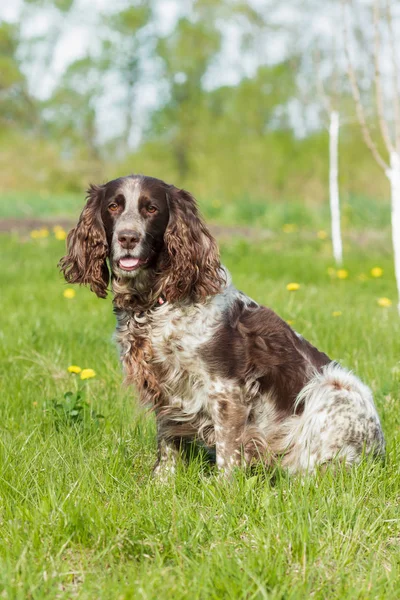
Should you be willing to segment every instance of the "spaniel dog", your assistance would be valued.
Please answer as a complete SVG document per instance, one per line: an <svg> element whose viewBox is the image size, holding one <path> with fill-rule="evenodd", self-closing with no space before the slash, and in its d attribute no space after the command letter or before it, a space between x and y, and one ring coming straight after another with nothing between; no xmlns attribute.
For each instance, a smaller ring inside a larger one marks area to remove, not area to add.
<svg viewBox="0 0 400 600"><path fill-rule="evenodd" d="M348 464L359 462L364 453L383 454L385 445L380 423L370 389L355 376L313 346L270 309L259 304L234 287L228 272L220 263L217 245L198 212L194 198L186 191L152 177L132 175L89 188L87 201L77 225L67 236L68 253L59 263L68 283L88 284L99 297L106 297L110 276L117 322L116 337L127 382L136 385L142 403L153 408L157 420L158 458L154 472L162 476L172 472L184 440L198 440L215 450L217 466L226 475L236 467L259 461L271 466L277 461L292 472L312 470L337 458Z"/></svg>

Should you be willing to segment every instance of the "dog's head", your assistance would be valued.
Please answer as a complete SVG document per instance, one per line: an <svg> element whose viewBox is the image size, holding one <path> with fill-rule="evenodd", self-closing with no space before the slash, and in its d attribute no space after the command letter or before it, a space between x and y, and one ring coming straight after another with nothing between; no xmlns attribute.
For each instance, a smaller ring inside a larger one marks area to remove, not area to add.
<svg viewBox="0 0 400 600"><path fill-rule="evenodd" d="M188 192L151 177L132 175L111 181L101 186L90 186L87 195L87 201L76 227L69 233L67 241L68 254L59 262L67 282L86 284L100 297L106 297L109 280L109 267L113 276L121 281L130 281L130 286L135 288L135 282L157 281L157 288L169 302L186 298L197 301L220 291L223 280L217 245L198 213L195 200ZM152 278L146 278L146 274L151 274Z"/></svg>

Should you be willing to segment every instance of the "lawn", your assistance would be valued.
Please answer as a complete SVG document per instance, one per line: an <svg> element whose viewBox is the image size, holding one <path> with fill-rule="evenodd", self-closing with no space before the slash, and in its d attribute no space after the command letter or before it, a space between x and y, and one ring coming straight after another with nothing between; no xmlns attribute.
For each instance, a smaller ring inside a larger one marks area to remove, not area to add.
<svg viewBox="0 0 400 600"><path fill-rule="evenodd" d="M112 338L114 323L110 300L99 300L86 289L76 288L75 298L63 297L66 287L56 269L65 244L52 236L34 239L25 234L3 234L0 238L2 273L1 297L1 355L0 598L198 599L386 598L398 599L400 574L400 409L400 319L396 312L393 269L387 230L370 239L347 240L344 280L332 271L329 240L318 238L315 230L297 230L296 225L263 240L222 237L222 256L239 288L276 310L310 341L358 373L373 389L387 441L386 463L367 462L349 472L327 473L315 477L291 478L283 471L238 473L232 482L221 482L201 455L194 456L188 465L181 464L175 479L165 486L151 480L151 471L155 456L155 431L153 417L136 408L134 391L122 387L121 371ZM71 364L96 370L96 377L84 381L66 370ZM74 398L63 394L81 389L84 398L74 407ZM301 284L296 293L285 290L289 281ZM380 297L394 301L390 308L378 305ZM371 277L372 267L382 267L382 277Z"/></svg>

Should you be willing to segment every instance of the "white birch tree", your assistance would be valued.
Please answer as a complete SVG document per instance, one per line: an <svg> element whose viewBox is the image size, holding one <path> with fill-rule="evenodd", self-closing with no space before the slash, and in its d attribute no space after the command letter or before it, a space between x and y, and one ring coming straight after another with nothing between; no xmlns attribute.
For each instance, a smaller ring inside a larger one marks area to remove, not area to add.
<svg viewBox="0 0 400 600"><path fill-rule="evenodd" d="M343 250L341 228L340 199L339 194L339 172L338 168L339 150L339 112L336 110L330 110L329 137L329 191L330 201L331 223L331 232L334 258L337 265L342 265L343 261Z"/></svg>
<svg viewBox="0 0 400 600"><path fill-rule="evenodd" d="M331 76L331 90L327 91L322 79L320 71L320 59L318 55L317 59L316 70L318 94L320 98L329 122L328 128L329 138L329 191L331 226L331 235L334 259L337 266L343 265L343 250L341 224L340 197L339 192L339 142L340 120L339 105L338 82L338 69L336 48L334 44L332 54L332 62L333 66Z"/></svg>
<svg viewBox="0 0 400 600"><path fill-rule="evenodd" d="M400 93L398 75L399 64L396 49L394 28L390 0L385 0L385 13L383 18L381 12L381 0L373 0L373 24L374 34L373 51L375 102L380 132L387 152L387 160L383 157L372 135L368 124L354 65L350 50L349 29L346 11L349 0L342 0L342 11L344 46L347 62L347 70L358 119L364 140L375 160L384 171L390 183L391 199L391 218L395 273L397 287L398 311L400 315ZM392 79L390 89L386 81L384 86L381 71L382 52L381 41L381 29L384 25L387 35L386 54L389 58ZM387 109L389 102L393 110Z"/></svg>

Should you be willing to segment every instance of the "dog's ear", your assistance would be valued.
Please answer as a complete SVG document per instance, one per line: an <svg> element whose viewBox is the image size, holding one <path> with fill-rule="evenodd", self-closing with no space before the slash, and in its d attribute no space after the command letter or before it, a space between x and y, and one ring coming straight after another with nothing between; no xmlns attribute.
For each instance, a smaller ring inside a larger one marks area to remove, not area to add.
<svg viewBox="0 0 400 600"><path fill-rule="evenodd" d="M91 290L104 299L107 294L107 288L109 281L109 273L106 261L108 254L108 246L105 231L101 217L101 203L104 192L104 186L97 186L91 185L87 192L87 201L75 228L70 231L67 238L67 255L60 260L59 266L67 282L71 283L88 284Z"/></svg>
<svg viewBox="0 0 400 600"><path fill-rule="evenodd" d="M168 225L164 235L164 241L166 249L166 262L163 266L163 272L165 276L163 283L163 292L167 300L172 301L187 298L197 301L201 300L208 296L218 293L224 283L224 276L221 268L217 244L199 215L195 199L185 190L170 186L167 191L167 197L170 215Z"/></svg>

